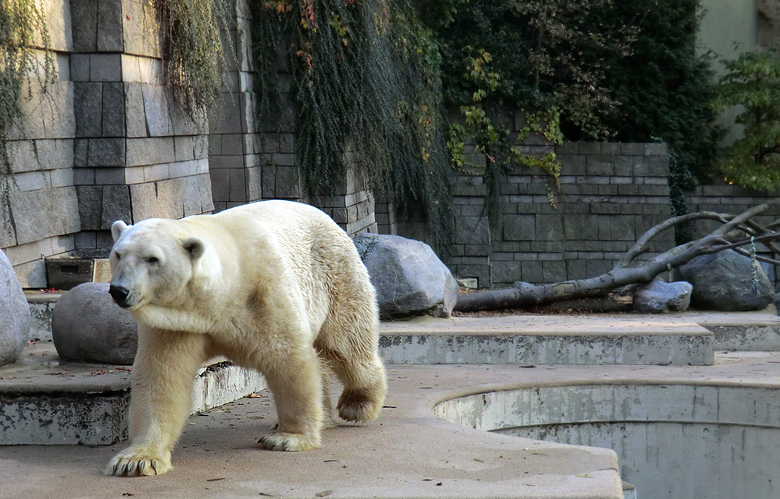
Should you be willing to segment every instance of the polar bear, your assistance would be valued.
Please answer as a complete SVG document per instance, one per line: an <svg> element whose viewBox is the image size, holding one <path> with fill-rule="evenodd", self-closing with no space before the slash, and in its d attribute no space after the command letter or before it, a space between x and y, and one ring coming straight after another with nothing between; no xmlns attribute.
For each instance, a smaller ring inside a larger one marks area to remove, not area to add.
<svg viewBox="0 0 780 499"><path fill-rule="evenodd" d="M344 387L337 405L340 418L360 423L378 417L386 392L386 374L378 352L378 308L369 276L349 236L323 212L306 204L284 201L263 201L230 209L214 215L196 215L179 220L149 219L130 226L119 220L110 229L115 242L109 258L113 274L109 291L117 305L129 310L139 325L139 345L132 371L130 415L130 446L115 456L106 467L106 475L159 475L171 470L171 453L189 414L192 384L198 368L210 357L223 356L244 367L262 372L275 399L278 418L277 432L260 437L259 444L265 449L299 451L319 448L324 417L331 414L326 384L328 371L334 372Z"/></svg>

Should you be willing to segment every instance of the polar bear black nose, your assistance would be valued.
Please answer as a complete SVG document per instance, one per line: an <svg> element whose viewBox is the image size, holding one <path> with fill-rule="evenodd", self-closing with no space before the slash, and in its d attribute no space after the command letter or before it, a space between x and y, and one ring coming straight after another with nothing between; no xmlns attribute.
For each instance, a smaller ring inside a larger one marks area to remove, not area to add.
<svg viewBox="0 0 780 499"><path fill-rule="evenodd" d="M110 285L109 289L109 293L117 304L121 305L124 304L129 294L129 289L119 286Z"/></svg>

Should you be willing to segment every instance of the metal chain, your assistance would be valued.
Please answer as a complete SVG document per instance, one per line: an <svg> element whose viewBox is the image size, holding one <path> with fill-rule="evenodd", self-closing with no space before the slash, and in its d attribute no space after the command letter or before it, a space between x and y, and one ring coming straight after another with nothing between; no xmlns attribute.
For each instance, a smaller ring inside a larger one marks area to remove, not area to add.
<svg viewBox="0 0 780 499"><path fill-rule="evenodd" d="M756 251L755 240L754 236L751 236L751 268L752 272L753 292L755 296L758 296L758 265L756 257Z"/></svg>

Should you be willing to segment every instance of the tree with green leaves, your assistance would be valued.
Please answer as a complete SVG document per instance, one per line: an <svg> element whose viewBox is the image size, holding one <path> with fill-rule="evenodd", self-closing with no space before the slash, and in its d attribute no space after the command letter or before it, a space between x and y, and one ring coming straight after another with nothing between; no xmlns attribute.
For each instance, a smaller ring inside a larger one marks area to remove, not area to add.
<svg viewBox="0 0 780 499"><path fill-rule="evenodd" d="M719 166L727 182L758 190L764 189L771 190L780 188L780 45L775 45L742 54L738 59L723 62L727 72L719 80L717 103L722 107L742 105L744 110L734 120L745 127L743 136L724 150L724 155Z"/></svg>

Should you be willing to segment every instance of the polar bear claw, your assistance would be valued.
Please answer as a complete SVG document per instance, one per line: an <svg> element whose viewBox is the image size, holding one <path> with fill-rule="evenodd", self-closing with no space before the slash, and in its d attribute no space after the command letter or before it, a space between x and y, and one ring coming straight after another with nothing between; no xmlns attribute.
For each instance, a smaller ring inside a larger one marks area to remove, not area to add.
<svg viewBox="0 0 780 499"><path fill-rule="evenodd" d="M293 452L313 450L320 447L320 439L305 435L281 432L283 433L274 433L262 436L258 441L261 447L268 450Z"/></svg>
<svg viewBox="0 0 780 499"><path fill-rule="evenodd" d="M109 463L104 471L104 474L118 476L148 476L164 474L172 469L170 458L160 456L156 457L140 450L134 451L127 449L127 450L115 456Z"/></svg>

